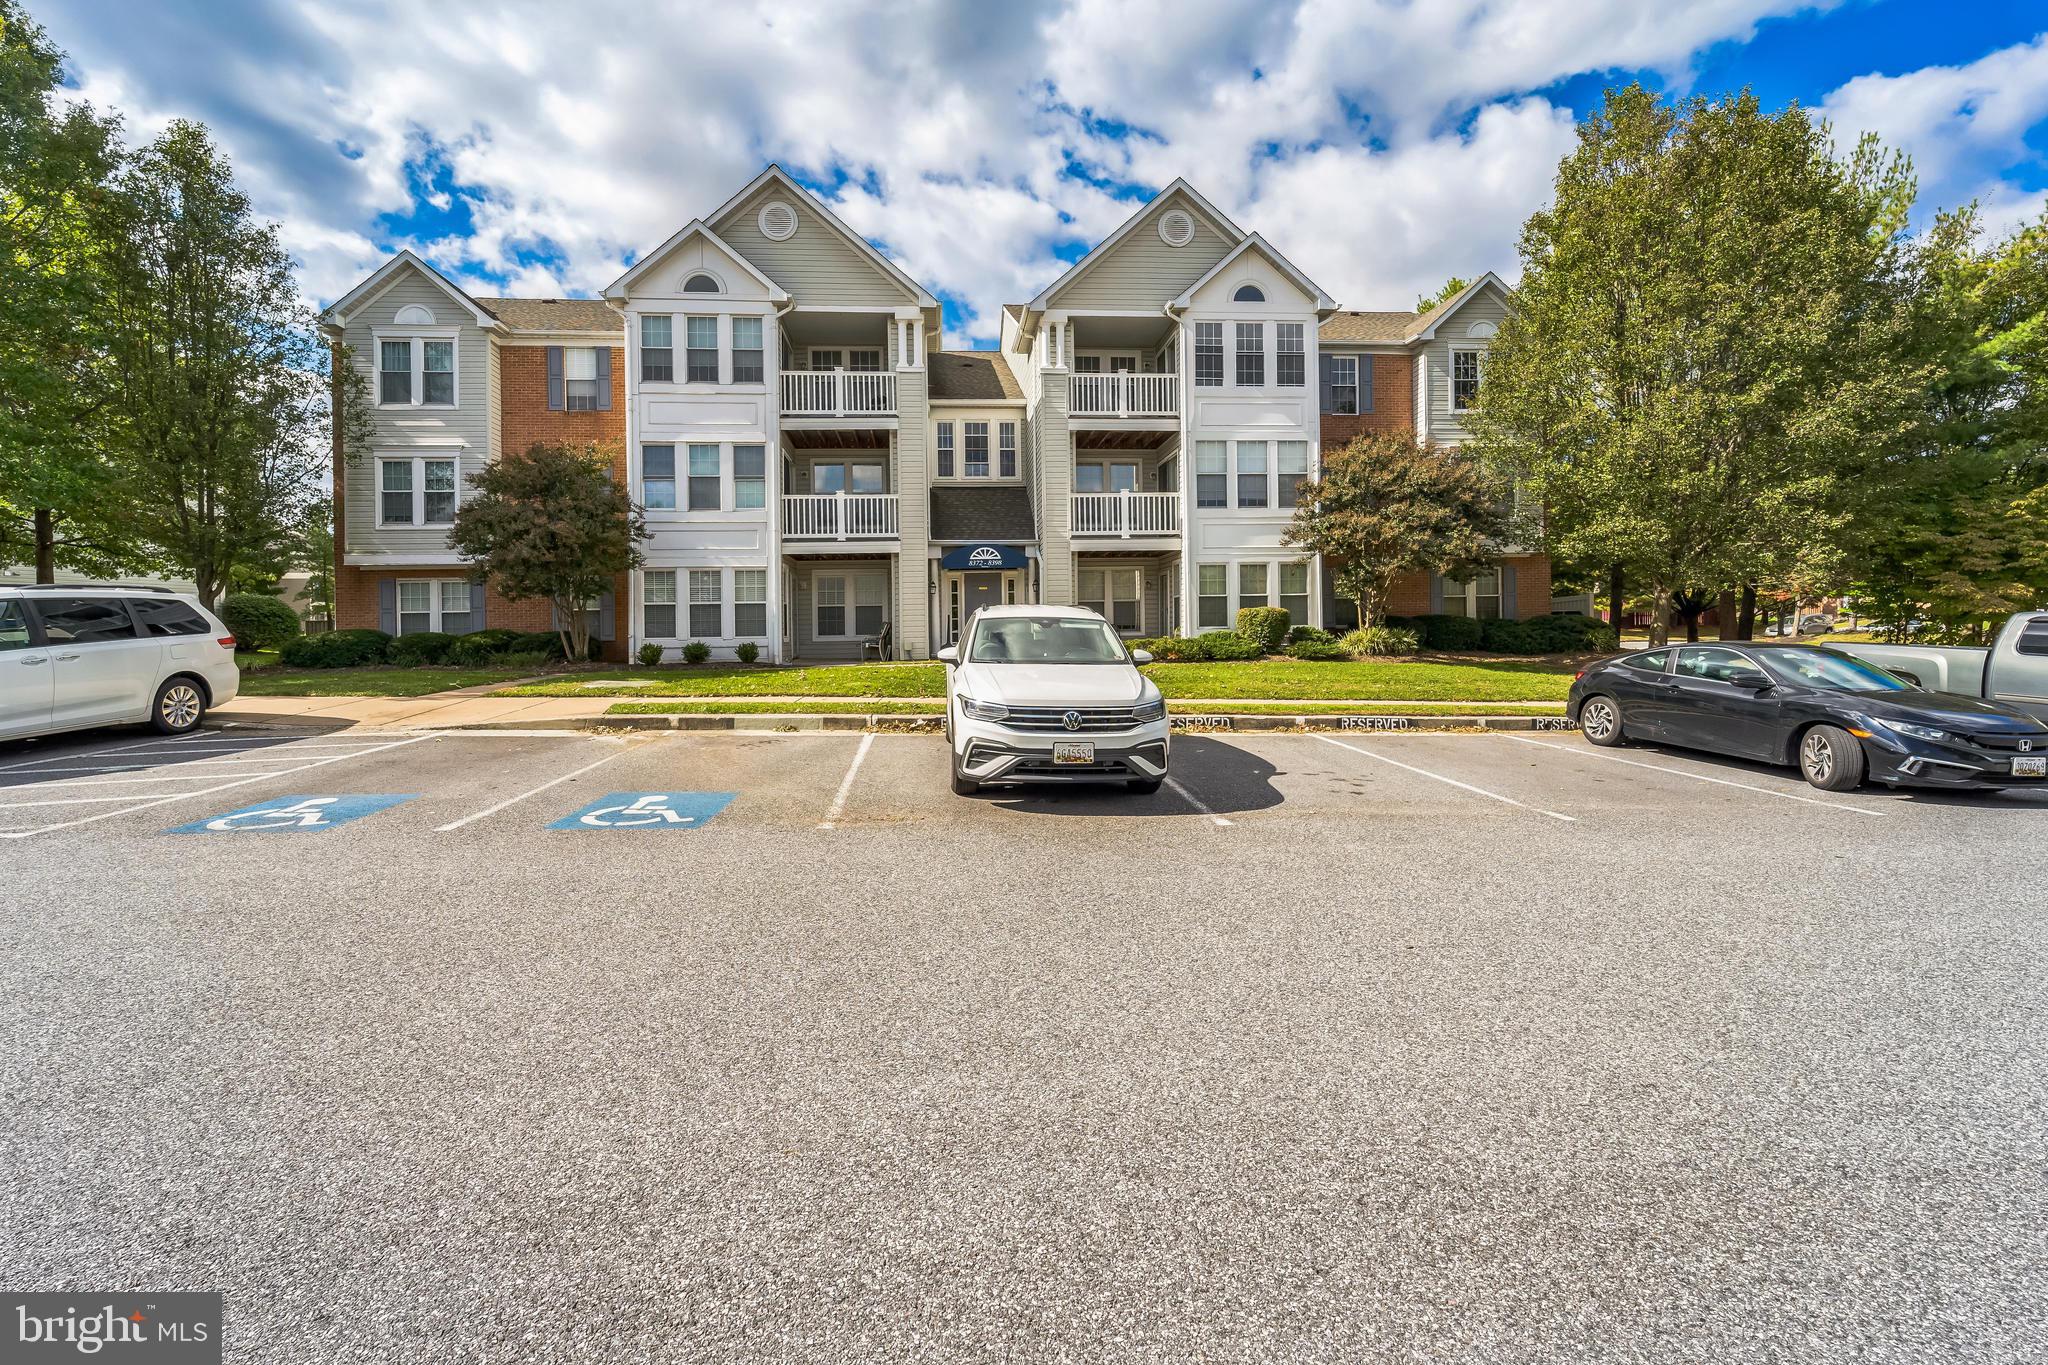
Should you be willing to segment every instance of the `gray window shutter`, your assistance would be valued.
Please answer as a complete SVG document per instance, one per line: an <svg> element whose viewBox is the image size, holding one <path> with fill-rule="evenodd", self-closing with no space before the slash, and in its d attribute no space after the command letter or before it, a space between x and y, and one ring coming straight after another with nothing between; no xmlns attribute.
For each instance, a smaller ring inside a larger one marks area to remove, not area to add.
<svg viewBox="0 0 2048 1365"><path fill-rule="evenodd" d="M1432 575L1430 580L1429 593L1429 614L1441 614L1444 606L1444 580L1442 575Z"/></svg>
<svg viewBox="0 0 2048 1365"><path fill-rule="evenodd" d="M1359 368L1359 411L1363 413L1373 411L1373 375L1374 357L1368 354L1361 356Z"/></svg>
<svg viewBox="0 0 2048 1365"><path fill-rule="evenodd" d="M1516 572L1512 565L1504 563L1499 566L1500 580L1501 616L1506 619L1519 619L1516 589Z"/></svg>
<svg viewBox="0 0 2048 1365"><path fill-rule="evenodd" d="M1333 413L1333 357L1327 353L1320 353L1319 358L1320 398L1320 412L1325 413Z"/></svg>
<svg viewBox="0 0 2048 1365"><path fill-rule="evenodd" d="M614 604L616 595L609 591L601 595L595 638L604 641L612 641L615 637L614 625L615 619Z"/></svg>
<svg viewBox="0 0 2048 1365"><path fill-rule="evenodd" d="M487 628L486 614L487 582L481 577L472 581L470 596L472 630L479 631Z"/></svg>
<svg viewBox="0 0 2048 1365"><path fill-rule="evenodd" d="M388 634L397 634L396 580L388 577L381 580L379 584L379 629Z"/></svg>
<svg viewBox="0 0 2048 1365"><path fill-rule="evenodd" d="M550 411L565 411L565 397L563 361L563 349L559 346L547 346L545 350L547 393L547 406Z"/></svg>
<svg viewBox="0 0 2048 1365"><path fill-rule="evenodd" d="M596 410L609 411L612 407L611 369L612 365L612 349L608 346L595 347Z"/></svg>

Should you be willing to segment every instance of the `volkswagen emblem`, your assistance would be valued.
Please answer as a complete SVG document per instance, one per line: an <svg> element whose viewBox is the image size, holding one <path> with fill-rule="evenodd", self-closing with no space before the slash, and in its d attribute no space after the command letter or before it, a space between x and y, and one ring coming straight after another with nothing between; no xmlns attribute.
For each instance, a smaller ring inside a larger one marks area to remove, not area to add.
<svg viewBox="0 0 2048 1365"><path fill-rule="evenodd" d="M2030 739L2022 739L2018 741L2018 750L2023 753L2028 753L2032 752L2034 742Z"/></svg>
<svg viewBox="0 0 2048 1365"><path fill-rule="evenodd" d="M1076 731L1081 727L1082 721L1081 713L1075 710L1067 710L1061 719L1065 729L1069 731Z"/></svg>

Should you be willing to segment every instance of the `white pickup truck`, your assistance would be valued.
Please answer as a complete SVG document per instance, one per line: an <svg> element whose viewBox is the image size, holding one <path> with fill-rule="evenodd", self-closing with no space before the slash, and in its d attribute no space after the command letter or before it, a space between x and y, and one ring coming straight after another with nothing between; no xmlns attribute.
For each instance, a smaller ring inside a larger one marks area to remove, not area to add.
<svg viewBox="0 0 2048 1365"><path fill-rule="evenodd" d="M2048 610L2017 613L2007 620L1990 648L1860 644L1828 644L1828 648L1881 667L1923 689L2000 701L2048 720Z"/></svg>

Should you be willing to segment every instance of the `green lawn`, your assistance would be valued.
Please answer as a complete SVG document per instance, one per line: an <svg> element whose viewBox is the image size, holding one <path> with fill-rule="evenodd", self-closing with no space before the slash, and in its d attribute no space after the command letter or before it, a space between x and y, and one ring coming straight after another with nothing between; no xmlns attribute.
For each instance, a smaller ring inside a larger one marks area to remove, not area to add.
<svg viewBox="0 0 2048 1365"><path fill-rule="evenodd" d="M1332 701L1397 699L1425 701L1563 701L1572 679L1572 669L1544 660L1328 663L1270 660L1241 663L1155 664L1146 669L1168 698L1252 698ZM497 695L554 696L605 696L603 683L622 684L613 695L646 698L671 697L818 696L864 698L942 697L945 670L939 664L897 663L810 668L761 666L699 666L592 673L505 689Z"/></svg>
<svg viewBox="0 0 2048 1365"><path fill-rule="evenodd" d="M787 701L624 701L611 704L606 715L660 714L834 714L939 715L944 709L941 701ZM1554 715L1563 713L1562 703L1534 702L1505 708L1453 702L1331 703L1307 702L1277 704L1269 703L1223 702L1216 705L1173 707L1175 713L1258 715L1336 715L1369 712L1374 714L1447 716Z"/></svg>
<svg viewBox="0 0 2048 1365"><path fill-rule="evenodd" d="M506 682L534 675L534 668L455 667L295 669L273 663L252 668L244 663L239 692L241 696L334 696L415 697L450 689Z"/></svg>
<svg viewBox="0 0 2048 1365"><path fill-rule="evenodd" d="M1169 714L1267 715L1303 715L1310 716L1355 714L1441 716L1493 716L1562 715L1563 702L1535 702L1503 707L1496 707L1457 702L1384 702L1364 701L1352 703L1301 702L1267 703L1222 701L1213 705L1169 704Z"/></svg>

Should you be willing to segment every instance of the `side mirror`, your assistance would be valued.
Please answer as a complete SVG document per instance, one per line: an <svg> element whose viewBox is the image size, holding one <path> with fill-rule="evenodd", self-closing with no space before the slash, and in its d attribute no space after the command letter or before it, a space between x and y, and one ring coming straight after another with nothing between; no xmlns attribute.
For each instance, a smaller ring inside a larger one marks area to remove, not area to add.
<svg viewBox="0 0 2048 1365"><path fill-rule="evenodd" d="M1134 665L1142 666L1153 662L1153 655L1149 652L1141 649L1131 651L1131 658Z"/></svg>
<svg viewBox="0 0 2048 1365"><path fill-rule="evenodd" d="M1759 670L1741 670L1730 675L1728 681L1733 685L1746 690L1759 691L1772 689L1776 684L1767 674Z"/></svg>
<svg viewBox="0 0 2048 1365"><path fill-rule="evenodd" d="M934 657L939 661L949 664L956 664L958 660L958 650L956 646L944 646L936 652Z"/></svg>

